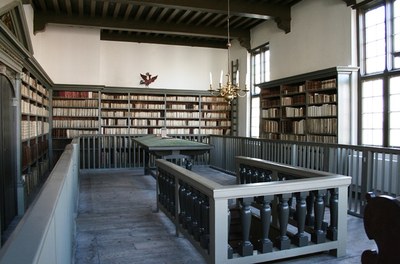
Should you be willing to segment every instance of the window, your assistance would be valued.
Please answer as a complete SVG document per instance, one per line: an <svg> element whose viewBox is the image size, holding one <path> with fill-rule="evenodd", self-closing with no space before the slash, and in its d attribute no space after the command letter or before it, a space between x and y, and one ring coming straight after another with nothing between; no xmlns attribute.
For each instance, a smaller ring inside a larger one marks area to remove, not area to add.
<svg viewBox="0 0 400 264"><path fill-rule="evenodd" d="M260 88L254 85L261 83L269 81L270 65L269 60L270 53L268 44L262 46L252 50L250 56L250 62L251 70L250 68L251 77L250 82L251 90L251 111L250 115L251 121L251 137L259 137L260 105Z"/></svg>
<svg viewBox="0 0 400 264"><path fill-rule="evenodd" d="M368 1L366 5L361 5L359 10L360 34L360 55L361 77L360 95L361 117L360 144L389 147L400 147L400 47L400 0L388 0L386 1Z"/></svg>

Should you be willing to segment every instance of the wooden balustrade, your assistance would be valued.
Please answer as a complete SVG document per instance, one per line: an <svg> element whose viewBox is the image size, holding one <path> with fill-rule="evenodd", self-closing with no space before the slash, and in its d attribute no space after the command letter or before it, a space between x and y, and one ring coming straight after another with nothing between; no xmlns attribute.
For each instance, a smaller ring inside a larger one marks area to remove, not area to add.
<svg viewBox="0 0 400 264"><path fill-rule="evenodd" d="M347 188L350 183L350 177L298 168L280 164L242 157L237 157L237 185L223 186L165 160L157 160L158 176L158 186L157 191L159 208L169 216L176 225L176 232L185 234L209 263L250 263L267 261L324 251L331 251L338 256L344 255L346 248L347 218Z"/></svg>

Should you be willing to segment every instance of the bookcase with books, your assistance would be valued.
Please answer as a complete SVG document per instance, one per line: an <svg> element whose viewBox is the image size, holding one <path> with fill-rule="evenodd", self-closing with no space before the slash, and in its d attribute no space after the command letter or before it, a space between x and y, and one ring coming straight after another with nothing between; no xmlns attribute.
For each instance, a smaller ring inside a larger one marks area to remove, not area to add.
<svg viewBox="0 0 400 264"><path fill-rule="evenodd" d="M70 143L70 139L76 136L84 134L99 134L99 93L96 91L53 91L52 100L52 129L53 149L54 161L57 161L64 150L66 145Z"/></svg>
<svg viewBox="0 0 400 264"><path fill-rule="evenodd" d="M28 71L24 71L21 76L21 99L20 103L21 109L21 156L21 167L22 177L25 183L25 195L29 198L36 189L37 186L43 183L49 172L49 127L49 91L33 76Z"/></svg>
<svg viewBox="0 0 400 264"><path fill-rule="evenodd" d="M53 115L53 150L62 150L72 137L84 134L161 134L161 129L166 128L168 134L210 134L229 135L231 131L231 110L229 104L221 97L211 96L201 91L181 91L162 89L152 89L144 93L142 89L119 89L105 88L100 91L84 91L82 86L79 91L57 89L53 91L52 105Z"/></svg>
<svg viewBox="0 0 400 264"><path fill-rule="evenodd" d="M351 75L359 69L355 67L335 67L327 69L290 77L260 84L261 92L260 96L261 104L260 136L263 138L296 141L318 142L325 143L349 143L350 134L345 131L349 131L350 123L350 97L352 81L354 77ZM343 133L338 133L338 131L343 131Z"/></svg>

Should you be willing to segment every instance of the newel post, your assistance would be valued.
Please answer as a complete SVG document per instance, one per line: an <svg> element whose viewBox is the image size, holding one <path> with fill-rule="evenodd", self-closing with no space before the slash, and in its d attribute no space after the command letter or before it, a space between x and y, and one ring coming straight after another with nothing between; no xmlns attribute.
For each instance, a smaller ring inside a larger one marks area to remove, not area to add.
<svg viewBox="0 0 400 264"><path fill-rule="evenodd" d="M227 199L216 199L210 196L209 200L210 204L210 259L210 263L225 263L228 258L228 204Z"/></svg>

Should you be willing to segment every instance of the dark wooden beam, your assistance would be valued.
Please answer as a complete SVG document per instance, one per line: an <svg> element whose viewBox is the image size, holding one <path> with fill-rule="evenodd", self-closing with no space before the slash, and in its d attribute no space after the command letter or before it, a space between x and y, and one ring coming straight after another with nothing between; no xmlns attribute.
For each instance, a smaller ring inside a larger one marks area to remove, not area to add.
<svg viewBox="0 0 400 264"><path fill-rule="evenodd" d="M107 17L90 17L86 16L82 17L76 15L56 14L47 13L36 13L34 17L34 32L43 31L48 23L70 25L89 27L95 27L103 29L115 30L132 31L154 33L162 33L180 35L187 35L203 37L222 38L226 38L226 29L221 27L221 28L202 26L193 26L163 23L156 23L137 21L119 19L115 19ZM233 38L250 38L250 34L249 30L231 29L230 33Z"/></svg>
<svg viewBox="0 0 400 264"><path fill-rule="evenodd" d="M290 5L282 5L263 2L254 2L238 0L230 0L230 11L231 15L236 16L248 17L262 19L269 19L275 17L281 17L286 19L290 18ZM164 8L168 8L185 9L204 12L218 13L227 14L228 5L227 1L205 0L193 0L189 1L185 0L148 0L144 1L118 0L108 0L109 2L124 3L134 3L135 5L158 6ZM96 0L102 2L103 0Z"/></svg>
<svg viewBox="0 0 400 264"><path fill-rule="evenodd" d="M102 30L100 36L100 40L117 41L129 42L144 43L149 43L169 45L177 45L184 46L201 47L214 48L225 49L227 48L226 43L223 41L214 40L206 39L184 38L168 36L152 36L144 35L128 34L115 32L111 32Z"/></svg>

